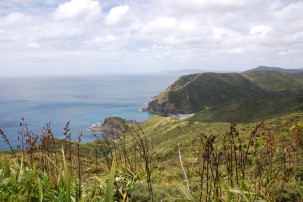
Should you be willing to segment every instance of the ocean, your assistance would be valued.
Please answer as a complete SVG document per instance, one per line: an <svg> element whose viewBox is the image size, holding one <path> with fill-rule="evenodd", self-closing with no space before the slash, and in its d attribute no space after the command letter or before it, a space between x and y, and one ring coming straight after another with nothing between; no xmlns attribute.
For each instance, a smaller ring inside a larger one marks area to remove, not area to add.
<svg viewBox="0 0 303 202"><path fill-rule="evenodd" d="M40 133L41 126L45 126L48 121L51 121L52 132L56 138L64 138L63 130L67 121L70 121L70 125L72 137L75 141L81 130L83 133L82 142L88 142L96 140L93 133L89 131L89 127L98 122L103 122L104 118L110 116L116 116L128 119L133 119L141 122L147 120L155 114L139 111L140 108L146 107L148 102L152 100L152 97L157 95L163 91L177 79L179 75L173 74L164 74L152 75L96 76L74 77L58 77L24 78L0 78L0 127L7 136L14 148L21 143L17 140L20 127L20 122L23 117L29 129L34 133ZM5 150L10 148L1 139L0 146L0 150Z"/></svg>

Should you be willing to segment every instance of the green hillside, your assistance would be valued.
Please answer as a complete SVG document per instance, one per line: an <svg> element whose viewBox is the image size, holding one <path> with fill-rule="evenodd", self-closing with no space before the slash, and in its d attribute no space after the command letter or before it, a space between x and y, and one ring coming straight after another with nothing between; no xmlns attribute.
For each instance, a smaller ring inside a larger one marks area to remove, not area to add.
<svg viewBox="0 0 303 202"><path fill-rule="evenodd" d="M175 162L170 165L178 165L177 150L177 145L178 143L182 144L184 152L192 156L193 153L197 152L197 147L199 144L198 140L202 133L210 135L211 134L215 134L223 137L230 129L230 122L208 122L184 121L171 117L164 117L156 115L140 125L140 131L144 133L146 138L151 142L154 152L155 150L154 158L165 165L171 164L167 162ZM264 126L270 128L273 132L278 134L287 131L298 124L303 128L303 113L294 113L285 115L274 118L264 120ZM239 123L237 126L238 130L243 136L248 138L251 132L255 127L258 122L252 122L250 123ZM132 146L133 142L130 134L139 127L135 126L125 135L129 138L129 146ZM260 132L265 132L261 130Z"/></svg>
<svg viewBox="0 0 303 202"><path fill-rule="evenodd" d="M194 74L181 77L165 91L155 98L149 104L148 111L162 114L175 113L197 113L201 111L204 117L205 114L212 115L200 120L215 121L217 116L217 112L223 113L224 111L231 112L236 108L238 113L243 113L237 109L245 107L247 105L256 107L258 102L260 108L267 110L267 105L271 108L266 112L262 111L261 114L256 115L257 119L249 119L245 118L245 121L252 121L261 118L269 117L276 114L276 110L283 108L283 103L287 103L288 98L292 104L300 104L300 101L296 102L296 99L289 97L301 95L303 91L303 73L289 74L276 71L261 71L257 72L248 72L240 74L236 73L208 73ZM281 100L276 104L268 104L276 100ZM291 108L300 109L300 106L293 107ZM194 120L198 120L200 116L196 116ZM269 115L271 116L263 116L262 113ZM229 114L232 116L237 116L237 114ZM224 118L218 120L227 121ZM226 108L218 111L222 107ZM281 111L287 111L286 108ZM223 117L227 116L225 113Z"/></svg>
<svg viewBox="0 0 303 202"><path fill-rule="evenodd" d="M196 121L211 122L215 120L223 122L230 122L235 119L239 122L250 122L264 120L273 117L294 112L303 111L303 94L299 94L301 95L292 96L270 97L248 100L243 101L230 104L217 106L209 107L197 113L189 119L192 121Z"/></svg>
<svg viewBox="0 0 303 202"><path fill-rule="evenodd" d="M303 68L297 69L286 69L278 67L273 67L263 66L259 66L256 68L245 71L246 72L261 71L277 71L287 73L298 73L303 72Z"/></svg>

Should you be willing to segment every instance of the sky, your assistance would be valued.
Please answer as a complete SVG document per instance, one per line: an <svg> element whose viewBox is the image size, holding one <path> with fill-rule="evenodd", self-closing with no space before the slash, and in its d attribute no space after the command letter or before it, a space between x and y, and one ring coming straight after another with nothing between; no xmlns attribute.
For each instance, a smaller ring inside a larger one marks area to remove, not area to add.
<svg viewBox="0 0 303 202"><path fill-rule="evenodd" d="M202 69L208 71L242 71L262 65L267 66L289 68L303 68L303 0L0 0L0 76L75 75L104 74L153 73L186 69Z"/></svg>

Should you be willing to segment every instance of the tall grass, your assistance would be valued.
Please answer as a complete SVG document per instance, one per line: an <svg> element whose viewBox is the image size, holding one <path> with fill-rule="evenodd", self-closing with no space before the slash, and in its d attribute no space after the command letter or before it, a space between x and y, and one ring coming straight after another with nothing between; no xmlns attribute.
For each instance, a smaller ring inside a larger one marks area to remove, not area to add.
<svg viewBox="0 0 303 202"><path fill-rule="evenodd" d="M23 130L25 136L23 149L17 150L10 146L12 153L1 152L0 161L0 201L125 201L184 201L272 201L303 200L302 181L303 175L298 173L303 155L302 129L301 125L294 125L289 132L275 133L263 123L259 123L248 133L238 132L236 121L230 124L229 130L224 134L215 134L203 133L198 137L192 140L194 151L187 151L182 143L174 150L175 154L169 161L182 162L182 166L169 166L171 170L167 170L166 162L161 162L157 157L149 131L136 125L126 129L127 133L123 134L120 139L106 138L100 139L93 143L85 144L80 143L82 132L78 136L78 142L72 144L68 121L64 129L65 141L59 140L54 138L49 121L41 130L39 134L30 132L27 128ZM187 186L179 181L179 176L186 176ZM4 132L0 130L3 140L9 145L9 141ZM92 150L96 154L96 158L88 153ZM179 185L179 191L174 188L176 181ZM187 161L188 157L198 161ZM40 142L38 145L38 137L40 137Z"/></svg>
<svg viewBox="0 0 303 202"><path fill-rule="evenodd" d="M199 172L200 174L200 186L199 188L200 196L196 197L189 189L185 190L184 185L179 185L180 189L189 201L253 201L257 200L268 201L275 201L296 200L303 197L301 196L302 188L300 182L296 181L296 174L294 171L294 167L297 155L302 155L301 129L297 128L292 130L292 136L281 136L281 134L275 134L262 123L256 125L254 129L250 134L249 137L245 137L237 131L235 120L230 124L230 130L222 137L214 135L201 134L200 142L201 147L200 154L201 159ZM297 190L295 195L288 197L286 189L288 186L292 186ZM298 158L302 160L302 156Z"/></svg>

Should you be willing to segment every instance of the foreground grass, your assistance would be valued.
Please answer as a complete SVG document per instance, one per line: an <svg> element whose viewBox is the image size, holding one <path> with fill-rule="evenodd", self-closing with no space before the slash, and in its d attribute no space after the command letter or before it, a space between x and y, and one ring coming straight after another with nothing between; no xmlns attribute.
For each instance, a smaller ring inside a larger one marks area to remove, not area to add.
<svg viewBox="0 0 303 202"><path fill-rule="evenodd" d="M23 159L19 162L15 160L8 160L5 155L0 162L0 200L3 201L92 201L103 201L101 200L109 201L113 198L112 189L116 164L114 160L111 172L108 176L88 178L83 175L84 182L80 185L78 180L75 174L69 166L63 154L62 164L53 164L54 168L47 171L38 170L35 165L31 166L26 166L22 163Z"/></svg>
<svg viewBox="0 0 303 202"><path fill-rule="evenodd" d="M302 153L303 145L303 113L295 113L289 115L267 120L263 123L232 124L228 123L208 123L189 121L183 121L170 117L155 116L140 125L129 125L120 140L103 139L87 144L69 141L68 125L65 130L67 137L65 141L53 139L50 130L46 130L42 143L38 145L31 145L24 151L15 149L15 154L9 151L0 153L0 201L7 201L123 201L252 201L256 200L267 201L298 201L303 199L302 187L303 171L303 157ZM179 163L182 155L183 170ZM185 181L190 185L187 189Z"/></svg>

